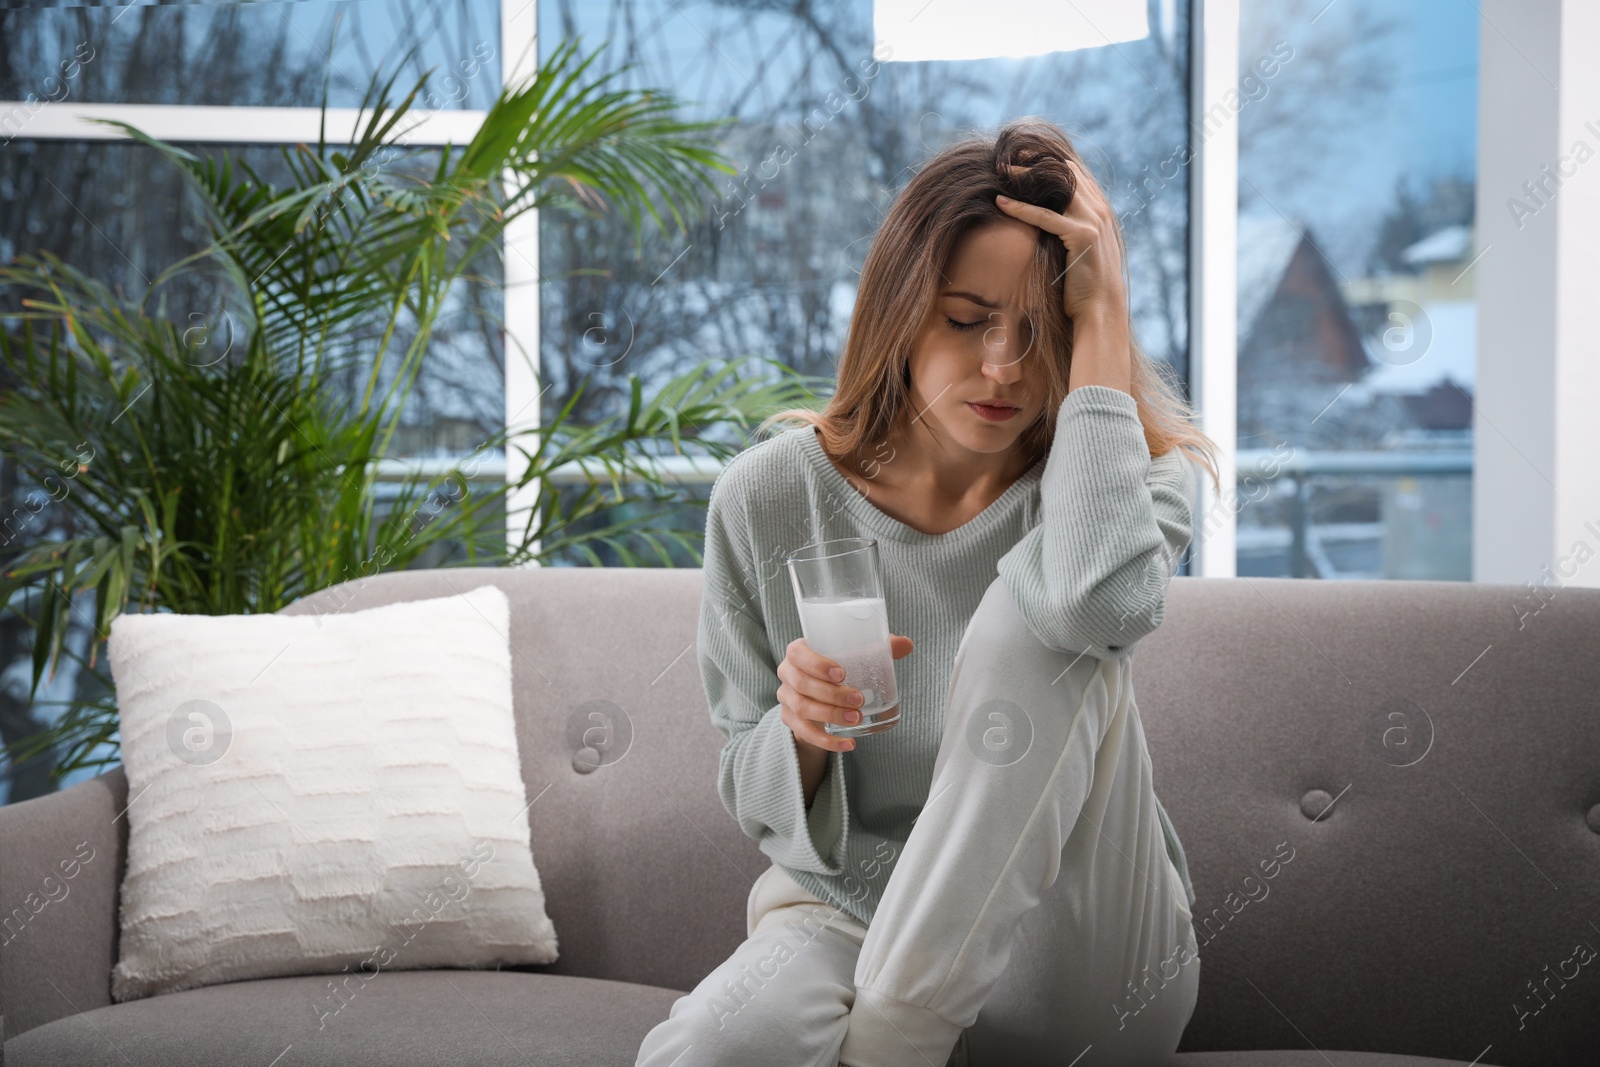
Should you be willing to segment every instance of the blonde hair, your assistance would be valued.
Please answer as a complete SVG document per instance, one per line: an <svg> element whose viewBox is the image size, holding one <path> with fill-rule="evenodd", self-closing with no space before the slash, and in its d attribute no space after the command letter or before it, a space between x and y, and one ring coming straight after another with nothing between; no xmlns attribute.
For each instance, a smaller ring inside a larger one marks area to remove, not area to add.
<svg viewBox="0 0 1600 1067"><path fill-rule="evenodd" d="M1083 162L1065 133L1049 121L1031 117L1007 122L994 137L973 136L945 148L930 159L895 198L866 256L833 394L821 411L795 407L770 414L756 429L761 434L778 422L795 421L818 428L826 451L836 456L852 456L887 438L908 405L910 385L909 361L923 324L935 305L944 267L960 237L972 227L1010 218L993 203L996 193L1061 212L1070 204L1076 183L1064 160ZM1056 414L1067 394L1071 362L1071 321L1064 312L1061 281L1066 269L1066 248L1056 236L1039 231L1033 271L1025 300L1039 350L1060 355L1044 361L1047 404L1019 439L1033 461L1046 455L1053 438ZM1215 443L1193 423L1194 414L1172 377L1170 365L1152 360L1134 340L1131 346L1131 389L1151 457L1184 447L1207 470L1220 493Z"/></svg>

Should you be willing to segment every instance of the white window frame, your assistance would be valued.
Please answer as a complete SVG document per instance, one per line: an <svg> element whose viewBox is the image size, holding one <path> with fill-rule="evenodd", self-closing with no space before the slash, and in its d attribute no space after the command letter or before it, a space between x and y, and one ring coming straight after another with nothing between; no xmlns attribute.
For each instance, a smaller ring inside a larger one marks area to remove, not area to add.
<svg viewBox="0 0 1600 1067"><path fill-rule="evenodd" d="M1193 29L1190 80L1191 179L1190 184L1190 385L1200 427L1216 443L1220 493L1202 476L1194 502L1190 575L1215 578L1236 576L1237 460L1237 286L1238 130L1236 113L1224 106L1227 116L1210 136L1203 136L1207 113L1231 90L1238 93L1240 0L1192 0L1190 22Z"/></svg>
<svg viewBox="0 0 1600 1067"><path fill-rule="evenodd" d="M504 299L505 423L508 430L536 430L540 423L539 351L539 271L538 210L533 208L512 220L505 229L503 263ZM502 77L508 85L531 74L537 61L537 0L502 0ZM514 531L531 520L537 525L537 483L506 495L506 536L508 553L517 546ZM506 448L505 475L508 482L520 481L528 466L511 447Z"/></svg>

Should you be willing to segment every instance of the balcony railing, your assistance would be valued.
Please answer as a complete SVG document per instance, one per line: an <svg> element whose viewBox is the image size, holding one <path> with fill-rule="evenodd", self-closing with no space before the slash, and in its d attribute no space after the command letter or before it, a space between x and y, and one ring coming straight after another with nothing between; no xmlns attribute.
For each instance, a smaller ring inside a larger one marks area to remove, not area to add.
<svg viewBox="0 0 1600 1067"><path fill-rule="evenodd" d="M1473 469L1473 453L1468 447L1435 450L1293 451L1286 456L1270 450L1244 450L1237 453L1236 478L1243 496L1250 480L1272 482L1288 480L1293 486L1289 504L1289 577L1326 573L1327 565L1319 542L1323 539L1347 541L1360 538L1381 539L1383 523L1341 523L1313 524L1309 522L1309 498L1312 481L1321 476L1375 476L1382 477L1470 475ZM1324 557L1314 566L1313 557Z"/></svg>
<svg viewBox="0 0 1600 1067"><path fill-rule="evenodd" d="M396 483L410 472L419 472L430 477L445 473L459 466L468 466L467 460L457 457L431 457L419 459L380 460L378 467L379 484ZM658 472L686 484L711 484L723 465L707 458L672 455L659 458L654 465ZM487 456L472 462L468 481L485 483L503 480L507 471L503 456ZM584 467L577 462L555 467L550 480L557 485L582 485L587 479ZM597 463L590 465L596 473L604 476L605 468ZM631 471L621 479L625 481L639 480Z"/></svg>
<svg viewBox="0 0 1600 1067"><path fill-rule="evenodd" d="M1320 542L1382 537L1383 523L1310 523L1309 518L1310 488L1316 478L1328 476L1375 476L1379 477L1471 475L1474 461L1470 447L1435 450L1291 451L1287 456L1272 450L1243 450L1236 454L1236 479L1242 497L1254 483L1290 481L1293 487L1289 505L1289 576L1303 577L1328 570ZM662 475L686 485L711 484L722 465L706 457L664 456L655 465ZM379 486L391 485L413 470L433 477L466 463L461 458L437 458L386 460L379 463ZM505 478L504 457L488 455L473 462L469 481L491 483ZM550 480L559 485L582 485L587 478L581 465L574 463L555 469ZM1269 534L1267 539L1255 538L1263 545L1276 538ZM630 473L623 481L637 480Z"/></svg>

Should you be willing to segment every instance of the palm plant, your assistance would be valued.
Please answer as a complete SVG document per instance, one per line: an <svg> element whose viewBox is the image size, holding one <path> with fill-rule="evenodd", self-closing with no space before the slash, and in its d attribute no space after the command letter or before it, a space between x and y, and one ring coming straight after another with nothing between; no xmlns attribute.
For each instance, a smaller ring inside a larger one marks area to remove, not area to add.
<svg viewBox="0 0 1600 1067"><path fill-rule="evenodd" d="M666 231L658 200L681 231L686 209L711 187L710 172L734 173L708 140L717 122L680 122L673 98L651 91L608 90L605 77L586 81L575 41L567 41L524 83L504 89L467 147L445 149L422 170L405 150L403 121L427 78L391 105L392 80L374 79L361 113L370 115L346 145L298 145L281 150L289 181L281 188L226 154L205 158L113 122L184 172L202 207L210 243L164 271L149 287L209 267L229 278L242 325L227 337L167 317L164 303L126 297L44 251L0 267L0 434L7 456L70 517L71 535L14 551L1 546L0 609L19 613L34 626L31 700L64 655L91 671L112 617L125 610L218 614L268 613L321 588L378 570L404 568L450 547L458 562L515 564L608 547L628 564L644 561L631 545L641 541L668 566L670 544L693 550L696 531L660 525L653 511L595 526L631 485L655 502L691 503L655 462L690 445L717 461L738 450L716 431L742 433L771 410L815 400L807 379L770 360L761 375L705 361L646 396L636 375L628 411L591 427L567 425L576 394L554 420L535 431L502 430L479 447L521 457L517 479L485 484L462 471L406 475L388 497L379 493L378 472L439 318L515 218L529 210L588 210L614 205L639 236L647 215ZM55 776L115 762L116 710L109 700L69 702L56 724L5 748L15 762L56 750ZM526 493L535 501L521 530L503 533L508 498ZM92 631L86 662L64 642L74 615ZM559 493L548 477L559 468L581 472L579 493Z"/></svg>

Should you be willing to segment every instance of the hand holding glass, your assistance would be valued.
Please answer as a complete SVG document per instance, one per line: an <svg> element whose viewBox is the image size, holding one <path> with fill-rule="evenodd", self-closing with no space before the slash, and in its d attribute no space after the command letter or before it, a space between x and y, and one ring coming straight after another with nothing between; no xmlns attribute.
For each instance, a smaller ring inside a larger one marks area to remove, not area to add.
<svg viewBox="0 0 1600 1067"><path fill-rule="evenodd" d="M825 732L836 737L854 737L888 730L899 721L900 712L885 600L876 540L865 538L844 538L809 545L790 555L787 561L806 645L815 653L838 663L845 672L843 683L860 691L865 699L859 708L862 720L849 726L826 721Z"/></svg>

